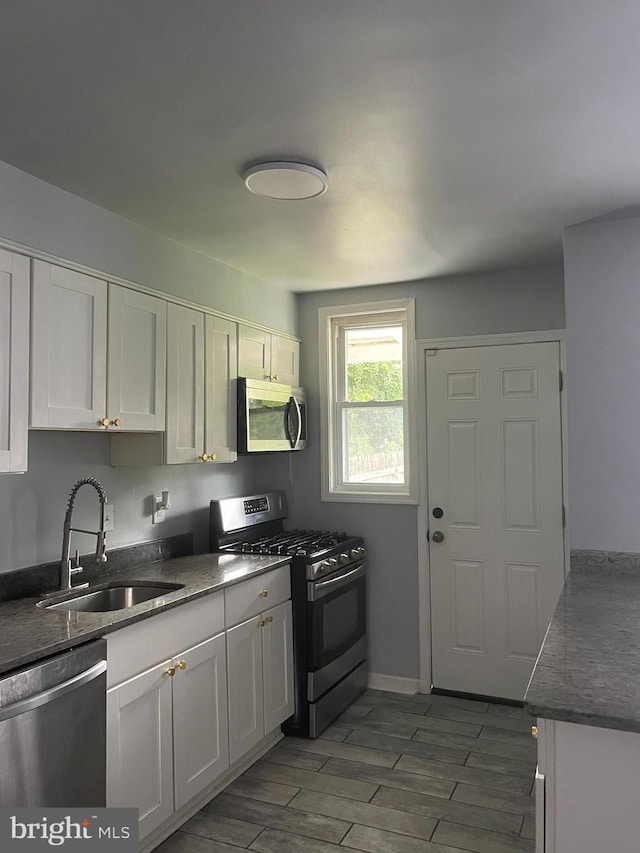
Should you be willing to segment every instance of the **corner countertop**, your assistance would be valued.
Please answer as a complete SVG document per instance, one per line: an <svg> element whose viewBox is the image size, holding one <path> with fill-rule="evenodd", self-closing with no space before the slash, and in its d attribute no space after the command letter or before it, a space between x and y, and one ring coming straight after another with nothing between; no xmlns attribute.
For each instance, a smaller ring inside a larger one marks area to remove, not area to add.
<svg viewBox="0 0 640 853"><path fill-rule="evenodd" d="M289 562L290 558L281 556L209 553L138 565L106 576L103 583L92 583L92 589L115 583L134 581L152 581L183 584L183 589L169 591L161 596L126 609L99 613L88 613L46 609L35 606L44 596L22 598L0 604L0 673L11 670L150 617L160 612L236 584Z"/></svg>
<svg viewBox="0 0 640 853"><path fill-rule="evenodd" d="M571 570L545 638L525 696L525 707L528 712L539 717L619 730L640 732L640 555L599 551L577 551L572 553Z"/></svg>

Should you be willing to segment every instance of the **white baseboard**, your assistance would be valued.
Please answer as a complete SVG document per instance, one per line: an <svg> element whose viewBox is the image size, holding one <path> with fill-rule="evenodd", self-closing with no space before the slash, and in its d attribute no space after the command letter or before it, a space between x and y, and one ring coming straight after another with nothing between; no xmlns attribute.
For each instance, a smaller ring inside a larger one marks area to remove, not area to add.
<svg viewBox="0 0 640 853"><path fill-rule="evenodd" d="M419 690L419 679L415 679L374 673L369 672L368 677L367 688L407 694L416 694Z"/></svg>

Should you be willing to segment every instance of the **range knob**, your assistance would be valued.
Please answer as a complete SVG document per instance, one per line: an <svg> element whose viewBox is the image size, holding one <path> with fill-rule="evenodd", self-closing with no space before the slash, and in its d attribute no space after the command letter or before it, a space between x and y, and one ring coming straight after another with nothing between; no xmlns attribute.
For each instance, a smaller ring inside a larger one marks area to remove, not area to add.
<svg viewBox="0 0 640 853"><path fill-rule="evenodd" d="M350 550L350 555L351 559L358 559L360 555L360 549L356 548L354 548Z"/></svg>
<svg viewBox="0 0 640 853"><path fill-rule="evenodd" d="M340 564L342 565L347 564L350 560L349 554L347 553L341 553L338 558Z"/></svg>

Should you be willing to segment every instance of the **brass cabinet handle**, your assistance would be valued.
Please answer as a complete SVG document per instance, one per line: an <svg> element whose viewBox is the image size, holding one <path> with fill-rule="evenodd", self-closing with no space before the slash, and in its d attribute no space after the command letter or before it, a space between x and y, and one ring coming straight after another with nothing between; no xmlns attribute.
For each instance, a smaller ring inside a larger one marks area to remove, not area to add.
<svg viewBox="0 0 640 853"><path fill-rule="evenodd" d="M276 373L273 377L273 380L277 382L279 378L277 374Z"/></svg>
<svg viewBox="0 0 640 853"><path fill-rule="evenodd" d="M266 598L268 595L268 590L266 589L264 589L259 593L260 597Z"/></svg>
<svg viewBox="0 0 640 853"><path fill-rule="evenodd" d="M174 666L169 666L164 670L164 674L168 676L172 677L174 676L176 671L176 667Z"/></svg>
<svg viewBox="0 0 640 853"><path fill-rule="evenodd" d="M116 427L120 427L121 425L121 419L119 418L117 418L111 421L111 425L115 426Z"/></svg>
<svg viewBox="0 0 640 853"><path fill-rule="evenodd" d="M531 734L533 738L537 739L538 737L538 728L536 725L532 725L531 728Z"/></svg>
<svg viewBox="0 0 640 853"><path fill-rule="evenodd" d="M177 668L181 670L185 670L187 667L187 663L185 660L181 660L177 662Z"/></svg>
<svg viewBox="0 0 640 853"><path fill-rule="evenodd" d="M104 427L108 427L110 423L109 419L105 417L105 418L102 419L98 421L98 424Z"/></svg>
<svg viewBox="0 0 640 853"><path fill-rule="evenodd" d="M273 622L273 616L270 615L266 617L266 622L270 623Z"/></svg>
<svg viewBox="0 0 640 853"><path fill-rule="evenodd" d="M258 627L264 627L265 623L265 620L261 620L257 623L258 625Z"/></svg>
<svg viewBox="0 0 640 853"><path fill-rule="evenodd" d="M217 453L213 453L211 454L210 455L210 461L215 461L217 457L216 454Z"/></svg>
<svg viewBox="0 0 640 853"><path fill-rule="evenodd" d="M207 453L201 453L198 458L203 461L207 461L209 458L209 457Z"/></svg>

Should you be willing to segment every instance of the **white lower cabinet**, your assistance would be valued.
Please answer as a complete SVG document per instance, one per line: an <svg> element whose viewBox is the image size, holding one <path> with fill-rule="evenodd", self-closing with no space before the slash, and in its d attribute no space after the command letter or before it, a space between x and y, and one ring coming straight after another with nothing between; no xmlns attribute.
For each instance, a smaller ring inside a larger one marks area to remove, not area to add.
<svg viewBox="0 0 640 853"><path fill-rule="evenodd" d="M229 767L225 637L223 633L195 646L109 690L107 696L108 734L107 805L112 806L137 806L140 814L139 836L145 837L221 775Z"/></svg>
<svg viewBox="0 0 640 853"><path fill-rule="evenodd" d="M252 759L273 743L281 723L294 712L292 619L289 566L285 565L212 594L171 609L107 635L107 805L139 808L139 836L145 849L151 849L190 816L200 803L233 778Z"/></svg>
<svg viewBox="0 0 640 853"><path fill-rule="evenodd" d="M536 853L630 853L639 849L640 829L640 810L638 806L638 791L640 787L640 733L558 721L538 719L538 765L535 784L536 798Z"/></svg>
<svg viewBox="0 0 640 853"><path fill-rule="evenodd" d="M287 601L227 631L228 680L229 702L229 746L231 763L235 762L294 712L291 602Z"/></svg>

